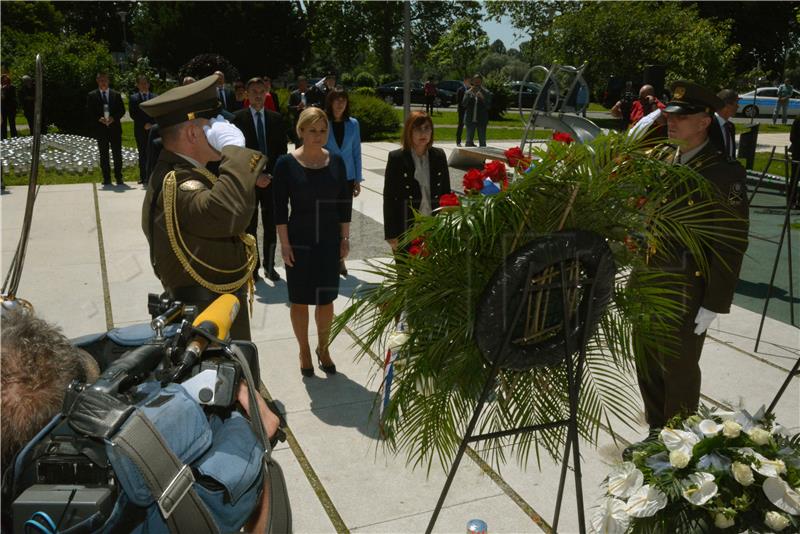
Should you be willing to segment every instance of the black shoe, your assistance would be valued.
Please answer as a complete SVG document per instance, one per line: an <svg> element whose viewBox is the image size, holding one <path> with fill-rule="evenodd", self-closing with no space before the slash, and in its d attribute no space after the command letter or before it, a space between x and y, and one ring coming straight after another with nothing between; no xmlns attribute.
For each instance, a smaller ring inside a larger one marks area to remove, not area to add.
<svg viewBox="0 0 800 534"><path fill-rule="evenodd" d="M265 269L265 274L266 278L274 282L281 280L281 277L278 272L276 272L274 268L270 269Z"/></svg>
<svg viewBox="0 0 800 534"><path fill-rule="evenodd" d="M319 348L315 348L318 360L318 364L320 369L327 374L333 375L336 374L336 364L324 365L321 363L320 352Z"/></svg>
<svg viewBox="0 0 800 534"><path fill-rule="evenodd" d="M111 187L112 185L113 184L109 181L105 181L105 179L102 183L102 186L105 187Z"/></svg>
<svg viewBox="0 0 800 534"><path fill-rule="evenodd" d="M300 369L302 377L309 378L314 377L315 375L313 366L311 367L305 368L307 367L302 367L302 363L301 365ZM302 358L301 361L302 362Z"/></svg>
<svg viewBox="0 0 800 534"><path fill-rule="evenodd" d="M117 178L119 179L116 179L116 184L117 186L121 186L125 185L123 180L121 178Z"/></svg>
<svg viewBox="0 0 800 534"><path fill-rule="evenodd" d="M624 449L622 455L623 460L627 461L631 460L635 451L642 449L659 439L661 428L651 428L647 436L641 441L633 443Z"/></svg>
<svg viewBox="0 0 800 534"><path fill-rule="evenodd" d="M339 268L339 275L346 278L348 275L348 271L344 262L345 261L340 261Z"/></svg>
<svg viewBox="0 0 800 534"><path fill-rule="evenodd" d="M257 284L257 283L261 282L262 279L256 270L253 273L253 282Z"/></svg>
<svg viewBox="0 0 800 534"><path fill-rule="evenodd" d="M279 418L279 425L274 435L269 439L270 445L270 449L274 449L278 442L285 442L287 437L285 430L287 424L285 418L272 400L265 400L267 407Z"/></svg>

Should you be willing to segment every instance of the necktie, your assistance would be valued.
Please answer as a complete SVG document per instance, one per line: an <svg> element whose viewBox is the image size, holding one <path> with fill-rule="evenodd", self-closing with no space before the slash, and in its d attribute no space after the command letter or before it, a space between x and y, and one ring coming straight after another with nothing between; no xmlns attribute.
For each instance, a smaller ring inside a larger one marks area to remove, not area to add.
<svg viewBox="0 0 800 534"><path fill-rule="evenodd" d="M219 88L218 90L219 96L220 101L223 103L223 107L227 107L226 104L225 96L223 88Z"/></svg>
<svg viewBox="0 0 800 534"><path fill-rule="evenodd" d="M256 125L259 148L262 153L266 155L267 151L266 149L265 130L262 113L262 111L258 111L256 114Z"/></svg>
<svg viewBox="0 0 800 534"><path fill-rule="evenodd" d="M147 101L147 94L145 93L141 93L141 101L143 102Z"/></svg>
<svg viewBox="0 0 800 534"><path fill-rule="evenodd" d="M729 121L725 121L724 125L727 136L726 142L726 146L728 153L731 158L735 158L736 154L735 125Z"/></svg>
<svg viewBox="0 0 800 534"><path fill-rule="evenodd" d="M103 103L106 104L108 104L108 100L106 91L101 91Z"/></svg>

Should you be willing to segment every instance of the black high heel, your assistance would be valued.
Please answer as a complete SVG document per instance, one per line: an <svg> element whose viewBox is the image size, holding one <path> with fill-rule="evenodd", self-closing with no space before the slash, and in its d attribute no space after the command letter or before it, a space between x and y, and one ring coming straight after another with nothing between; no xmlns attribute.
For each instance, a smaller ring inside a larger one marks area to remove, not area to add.
<svg viewBox="0 0 800 534"><path fill-rule="evenodd" d="M301 373L302 376L308 378L312 377L315 375L313 365L310 367L306 368L301 365L300 369ZM302 363L302 359L301 357L301 361Z"/></svg>
<svg viewBox="0 0 800 534"><path fill-rule="evenodd" d="M333 375L336 374L336 364L324 365L321 363L320 352L319 346L315 349L318 360L318 365L321 370L327 374Z"/></svg>

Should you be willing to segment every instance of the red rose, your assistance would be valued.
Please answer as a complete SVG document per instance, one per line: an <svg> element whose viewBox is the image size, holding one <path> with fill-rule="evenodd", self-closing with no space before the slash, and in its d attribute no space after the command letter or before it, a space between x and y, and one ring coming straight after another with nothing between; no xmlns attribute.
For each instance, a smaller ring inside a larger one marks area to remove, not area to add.
<svg viewBox="0 0 800 534"><path fill-rule="evenodd" d="M461 205L458 196L453 193L446 193L448 194L441 195L439 199L439 206L442 207L452 206L456 206Z"/></svg>
<svg viewBox="0 0 800 534"><path fill-rule="evenodd" d="M556 141L561 142L569 144L575 141L568 133L562 132L554 132L552 138L552 139Z"/></svg>
<svg viewBox="0 0 800 534"><path fill-rule="evenodd" d="M489 178L496 183L502 182L506 180L507 176L505 164L501 161L496 160L492 160L484 165L484 176Z"/></svg>
<svg viewBox="0 0 800 534"><path fill-rule="evenodd" d="M478 192L483 188L483 181L484 177L482 172L477 169L471 169L465 173L462 183L465 193Z"/></svg>
<svg viewBox="0 0 800 534"><path fill-rule="evenodd" d="M509 163L512 167L516 167L519 162L524 159L524 155L521 149L517 146L505 150L504 154Z"/></svg>
<svg viewBox="0 0 800 534"><path fill-rule="evenodd" d="M418 246L414 245L413 245L409 247L409 254L413 256L418 256L421 254L422 248Z"/></svg>
<svg viewBox="0 0 800 534"><path fill-rule="evenodd" d="M414 239L409 247L408 251L410 255L415 256L425 257L429 255L429 252L423 238L419 237Z"/></svg>

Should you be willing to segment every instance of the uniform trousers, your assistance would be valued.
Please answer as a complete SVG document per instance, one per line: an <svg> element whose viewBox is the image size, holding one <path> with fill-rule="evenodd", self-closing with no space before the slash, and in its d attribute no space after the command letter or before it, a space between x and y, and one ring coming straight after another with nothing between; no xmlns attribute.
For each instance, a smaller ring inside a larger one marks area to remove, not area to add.
<svg viewBox="0 0 800 534"><path fill-rule="evenodd" d="M257 238L257 233L259 217L259 209L261 213L261 219L264 231L263 238L263 266L267 275L274 269L274 259L277 240L274 216L273 195L273 191L272 184L265 188L255 187L256 202L256 206L253 213L251 221L246 231ZM257 258L256 266L260 263L261 259Z"/></svg>

